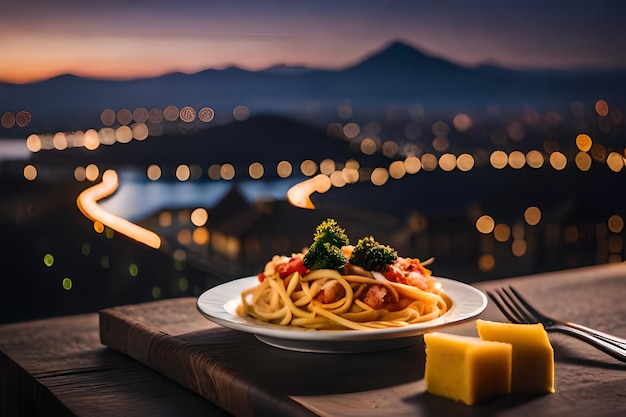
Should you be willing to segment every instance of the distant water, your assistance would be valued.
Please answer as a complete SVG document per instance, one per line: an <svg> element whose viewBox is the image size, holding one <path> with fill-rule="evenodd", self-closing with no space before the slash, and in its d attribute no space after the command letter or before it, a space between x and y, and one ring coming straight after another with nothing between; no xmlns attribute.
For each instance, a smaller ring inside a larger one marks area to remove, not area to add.
<svg viewBox="0 0 626 417"><path fill-rule="evenodd" d="M23 139L6 139L0 138L0 161L9 160L25 160L30 158L31 152L27 149L26 145L26 141Z"/></svg>
<svg viewBox="0 0 626 417"><path fill-rule="evenodd" d="M112 196L100 202L101 207L132 222L138 222L164 209L174 209L203 207L208 209L216 205L228 192L233 187L238 187L244 197L251 203L261 198L269 198L277 200L285 200L288 189L295 184L301 181L301 179L268 180L228 181L198 181L178 182L150 181L142 174L136 171L128 170L118 171L119 183L119 188Z"/></svg>

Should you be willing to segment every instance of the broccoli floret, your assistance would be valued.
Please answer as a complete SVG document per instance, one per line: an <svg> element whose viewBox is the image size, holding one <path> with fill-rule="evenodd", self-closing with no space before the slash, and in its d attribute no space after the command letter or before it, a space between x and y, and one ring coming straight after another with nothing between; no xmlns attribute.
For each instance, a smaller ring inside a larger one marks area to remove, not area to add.
<svg viewBox="0 0 626 417"><path fill-rule="evenodd" d="M312 244L308 251L303 258L304 265L311 270L320 269L331 269L340 270L344 268L348 261L346 256L340 247L334 246L327 242L318 242L313 244Z"/></svg>
<svg viewBox="0 0 626 417"><path fill-rule="evenodd" d="M398 256L396 251L392 248L386 245L382 245L375 241L373 237L369 236L359 240L356 246L354 247L350 261L351 264L361 267L369 271L382 271L396 260Z"/></svg>
<svg viewBox="0 0 626 417"><path fill-rule="evenodd" d="M305 266L310 269L333 269L340 270L345 266L348 261L346 255L342 252L342 247L349 244L349 240L345 232L334 219L329 218L322 222L316 229L313 242L304 257L303 261Z"/></svg>
<svg viewBox="0 0 626 417"><path fill-rule="evenodd" d="M313 240L314 244L319 242L328 243L334 246L341 248L341 247L349 244L349 239L345 232L334 219L328 218L319 225L316 228Z"/></svg>

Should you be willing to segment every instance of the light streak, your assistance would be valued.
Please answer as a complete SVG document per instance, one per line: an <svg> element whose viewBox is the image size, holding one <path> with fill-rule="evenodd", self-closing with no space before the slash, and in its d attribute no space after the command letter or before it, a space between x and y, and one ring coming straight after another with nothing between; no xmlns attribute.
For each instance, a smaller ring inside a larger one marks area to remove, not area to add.
<svg viewBox="0 0 626 417"><path fill-rule="evenodd" d="M151 247L157 249L161 247L161 238L155 233L126 220L107 211L100 207L97 203L100 200L113 194L118 188L118 178L117 173L113 170L106 170L102 176L102 182L91 187L81 192L77 198L77 206L86 217L93 221L98 221L116 231Z"/></svg>
<svg viewBox="0 0 626 417"><path fill-rule="evenodd" d="M329 177L320 173L318 175L294 185L287 192L287 198L290 203L291 204L297 207L309 209L315 209L315 206L309 196L314 192L325 193L331 188L331 182Z"/></svg>

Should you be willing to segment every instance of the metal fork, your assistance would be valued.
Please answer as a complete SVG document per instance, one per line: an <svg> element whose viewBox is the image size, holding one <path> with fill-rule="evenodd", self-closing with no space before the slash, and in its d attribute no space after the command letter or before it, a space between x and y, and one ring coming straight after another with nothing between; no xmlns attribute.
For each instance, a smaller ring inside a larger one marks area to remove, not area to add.
<svg viewBox="0 0 626 417"><path fill-rule="evenodd" d="M539 312L533 307L512 287L507 287L487 292L488 297L492 300L507 319L514 323L541 323L548 332L559 332L573 336L590 344L613 357L623 362L626 362L626 340L582 325L549 317Z"/></svg>

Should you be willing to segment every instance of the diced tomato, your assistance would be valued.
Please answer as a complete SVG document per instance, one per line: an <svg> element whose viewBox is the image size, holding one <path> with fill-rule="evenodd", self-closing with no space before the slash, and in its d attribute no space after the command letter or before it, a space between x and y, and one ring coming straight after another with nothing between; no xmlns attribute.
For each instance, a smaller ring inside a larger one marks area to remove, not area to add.
<svg viewBox="0 0 626 417"><path fill-rule="evenodd" d="M299 272L302 276L306 275L310 270L304 266L302 257L296 257L291 258L286 262L276 266L276 272L283 278L287 277L295 272Z"/></svg>
<svg viewBox="0 0 626 417"><path fill-rule="evenodd" d="M310 270L304 266L302 257L297 256L289 258L285 261L277 264L275 264L275 269L281 278L285 278L294 273L295 272L299 272L302 277L310 272ZM258 281L263 282L266 277L263 272L258 274Z"/></svg>

